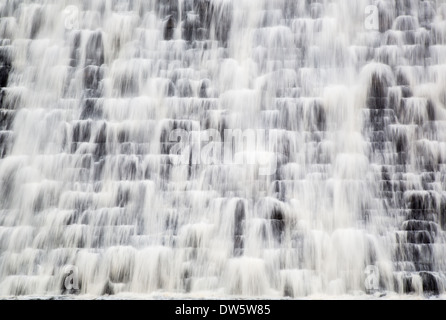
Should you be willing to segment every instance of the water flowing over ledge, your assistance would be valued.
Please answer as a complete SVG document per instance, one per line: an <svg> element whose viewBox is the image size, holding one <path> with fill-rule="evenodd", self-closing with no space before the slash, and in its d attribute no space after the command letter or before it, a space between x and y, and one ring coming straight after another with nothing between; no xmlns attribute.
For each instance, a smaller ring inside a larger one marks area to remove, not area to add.
<svg viewBox="0 0 446 320"><path fill-rule="evenodd" d="M0 296L56 296L72 294L97 297L102 295L164 297L251 297L297 298L357 296L444 296L446 289L446 9L445 1L289 0L100 0L83 1L5 0L0 5Z"/></svg>

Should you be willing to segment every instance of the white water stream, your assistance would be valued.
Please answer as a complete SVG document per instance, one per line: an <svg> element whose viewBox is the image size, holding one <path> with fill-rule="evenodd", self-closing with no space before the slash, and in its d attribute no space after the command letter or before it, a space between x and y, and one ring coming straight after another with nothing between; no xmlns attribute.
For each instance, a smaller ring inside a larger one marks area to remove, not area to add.
<svg viewBox="0 0 446 320"><path fill-rule="evenodd" d="M421 295L444 294L446 287L446 1L290 0L96 0L86 1L2 0L0 10L0 296L81 294L97 296L107 294L268 297L342 296L373 291ZM376 5L379 31L367 27L366 7ZM73 276L79 287L67 287L66 275ZM379 271L379 276L370 280L367 270ZM243 134L246 144L229 137Z"/></svg>

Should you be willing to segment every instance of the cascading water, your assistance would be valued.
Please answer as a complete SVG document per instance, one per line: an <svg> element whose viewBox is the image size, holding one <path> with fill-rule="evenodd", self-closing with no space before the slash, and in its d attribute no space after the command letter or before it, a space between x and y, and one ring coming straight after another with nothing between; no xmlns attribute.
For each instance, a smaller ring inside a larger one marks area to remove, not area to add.
<svg viewBox="0 0 446 320"><path fill-rule="evenodd" d="M373 291L438 295L446 291L446 1L290 0L4 0L0 6L0 296L82 294L187 294L191 296L294 297L353 294ZM376 7L375 29L364 26L370 4ZM67 265L76 277L77 284L67 288Z"/></svg>

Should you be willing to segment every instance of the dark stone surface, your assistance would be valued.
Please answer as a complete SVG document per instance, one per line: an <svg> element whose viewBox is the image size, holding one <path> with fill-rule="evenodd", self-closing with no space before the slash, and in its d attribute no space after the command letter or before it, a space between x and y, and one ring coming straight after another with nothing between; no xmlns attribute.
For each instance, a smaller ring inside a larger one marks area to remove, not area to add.
<svg viewBox="0 0 446 320"><path fill-rule="evenodd" d="M104 122L104 124L102 124L97 132L95 137L94 139L94 143L101 144L103 144L107 142L107 126Z"/></svg>
<svg viewBox="0 0 446 320"><path fill-rule="evenodd" d="M275 206L272 211L271 216L271 224L274 237L280 242L282 242L285 230L286 223L285 222L285 215L281 208Z"/></svg>
<svg viewBox="0 0 446 320"><path fill-rule="evenodd" d="M102 32L98 31L92 34L88 40L86 48L86 66L91 65L100 66L104 64L105 58L103 39Z"/></svg>
<svg viewBox="0 0 446 320"><path fill-rule="evenodd" d="M78 142L90 142L92 123L89 121L82 121L76 123L73 128L73 134L72 141L77 143Z"/></svg>
<svg viewBox="0 0 446 320"><path fill-rule="evenodd" d="M7 85L10 71L10 67L6 66L0 66L0 88L6 87Z"/></svg>
<svg viewBox="0 0 446 320"><path fill-rule="evenodd" d="M387 93L389 85L386 79L377 74L373 74L372 77L371 81L371 85L369 89L369 97L376 98L387 98ZM382 104L378 103L376 108L378 109L382 108ZM383 101L381 100L374 100L377 101Z"/></svg>
<svg viewBox="0 0 446 320"><path fill-rule="evenodd" d="M164 39L167 40L172 40L173 38L176 27L176 21L173 16L169 16L171 17L168 17L165 23L164 30Z"/></svg>
<svg viewBox="0 0 446 320"><path fill-rule="evenodd" d="M422 279L423 285L423 291L425 294L434 295L438 295L440 292L438 281L438 279L433 273L429 272L421 272L420 275Z"/></svg>
<svg viewBox="0 0 446 320"><path fill-rule="evenodd" d="M245 210L245 206L243 202L244 201L238 201L236 206L234 220L234 254L235 256L239 256L243 255L244 249L244 238L246 214Z"/></svg>
<svg viewBox="0 0 446 320"><path fill-rule="evenodd" d="M82 110L80 118L82 120L89 120L87 119L97 120L101 119L103 115L101 103L96 99L85 99L83 102L82 107L81 105Z"/></svg>
<svg viewBox="0 0 446 320"><path fill-rule="evenodd" d="M0 108L0 131L7 131L12 130L13 123L16 113L13 111L2 109ZM0 106L1 108L1 100L0 102Z"/></svg>

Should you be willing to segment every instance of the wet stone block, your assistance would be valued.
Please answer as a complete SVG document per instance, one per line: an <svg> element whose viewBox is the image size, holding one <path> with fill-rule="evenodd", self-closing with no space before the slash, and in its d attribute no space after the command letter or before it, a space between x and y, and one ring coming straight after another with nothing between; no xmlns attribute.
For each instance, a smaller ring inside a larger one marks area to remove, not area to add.
<svg viewBox="0 0 446 320"><path fill-rule="evenodd" d="M398 152L396 159L396 163L402 165L406 165L408 162L408 154L405 152L400 152L399 154Z"/></svg>
<svg viewBox="0 0 446 320"><path fill-rule="evenodd" d="M407 204L409 209L416 210L424 210L429 209L430 202L429 201L429 195L428 195L424 193L413 193L415 194L410 194L407 199Z"/></svg>
<svg viewBox="0 0 446 320"><path fill-rule="evenodd" d="M42 20L43 16L42 11L40 8L37 8L32 16L31 23L31 28L27 29L29 30L29 38L31 39L35 39L37 36L41 28L42 24Z"/></svg>
<svg viewBox="0 0 446 320"><path fill-rule="evenodd" d="M3 106L3 102L5 98L6 93L5 90L1 89L0 90L0 109L7 109L6 106Z"/></svg>
<svg viewBox="0 0 446 320"><path fill-rule="evenodd" d="M212 19L216 38L225 46L226 46L228 40L232 25L232 6L231 2L221 1L223 2L212 2L211 5Z"/></svg>
<svg viewBox="0 0 446 320"><path fill-rule="evenodd" d="M93 178L95 181L99 181L102 180L103 171L105 163L105 160L103 159L100 160L94 163L93 168Z"/></svg>
<svg viewBox="0 0 446 320"><path fill-rule="evenodd" d="M130 134L128 130L126 129L122 129L118 131L117 136L117 141L122 144L130 142Z"/></svg>
<svg viewBox="0 0 446 320"><path fill-rule="evenodd" d="M420 3L418 14L418 20L419 20L422 27L429 28L431 23L436 15L435 8L432 1L424 1Z"/></svg>
<svg viewBox="0 0 446 320"><path fill-rule="evenodd" d="M192 87L189 80L187 79L179 79L176 84L177 93L176 95L180 97L191 97L193 93L192 88Z"/></svg>
<svg viewBox="0 0 446 320"><path fill-rule="evenodd" d="M238 201L238 202L235 209L234 218L234 255L236 256L240 256L243 254L244 244L244 235L243 237L244 232L246 215L245 208L243 201Z"/></svg>
<svg viewBox="0 0 446 320"><path fill-rule="evenodd" d="M313 112L314 114L314 120L316 123L317 132L318 131L325 131L327 127L327 118L325 110L322 104L318 103L319 102L314 102Z"/></svg>
<svg viewBox="0 0 446 320"><path fill-rule="evenodd" d="M411 232L407 232L407 241L408 243L419 244L430 244L435 242L434 237L436 236L427 231L409 231Z"/></svg>
<svg viewBox="0 0 446 320"><path fill-rule="evenodd" d="M410 210L410 211L407 216L407 219L410 220L419 220L436 222L438 219L437 215L434 210Z"/></svg>
<svg viewBox="0 0 446 320"><path fill-rule="evenodd" d="M83 122L78 122L74 125L73 130L73 132L72 141L76 143L79 142L88 142L90 141L91 133L91 122L87 121L81 121Z"/></svg>
<svg viewBox="0 0 446 320"><path fill-rule="evenodd" d="M234 222L234 235L238 236L243 235L244 231L244 222L246 218L246 215L244 203L240 200L237 204L235 211Z"/></svg>
<svg viewBox="0 0 446 320"><path fill-rule="evenodd" d="M99 66L103 65L105 60L103 40L102 33L98 31L98 32L93 33L88 40L86 47L86 65L90 65Z"/></svg>
<svg viewBox="0 0 446 320"><path fill-rule="evenodd" d="M429 272L420 272L420 275L422 279L423 285L423 291L425 294L432 295L436 295L440 294L439 286L438 281L439 279L433 273Z"/></svg>
<svg viewBox="0 0 446 320"><path fill-rule="evenodd" d="M174 17L173 16L169 16L171 17L168 17L164 24L164 30L163 34L164 40L166 40L168 41L173 39L174 34L176 27L176 21Z"/></svg>
<svg viewBox="0 0 446 320"><path fill-rule="evenodd" d="M411 87L409 86L401 86L401 92L402 98L409 98L413 97L413 93Z"/></svg>
<svg viewBox="0 0 446 320"><path fill-rule="evenodd" d="M393 190L392 183L389 181L381 181L380 184L380 190L384 191L385 192L392 192Z"/></svg>
<svg viewBox="0 0 446 320"><path fill-rule="evenodd" d="M126 161L120 166L119 173L120 180L124 180L126 181L131 180L135 180L137 176L138 172L138 165L137 161L133 160L130 160Z"/></svg>
<svg viewBox="0 0 446 320"><path fill-rule="evenodd" d="M105 284L102 290L102 295L105 296L110 295L114 295L115 293L114 287L112 283L108 280Z"/></svg>
<svg viewBox="0 0 446 320"><path fill-rule="evenodd" d="M285 216L283 212L279 207L275 207L272 212L271 215L271 225L274 237L280 242L282 241L285 230Z"/></svg>
<svg viewBox="0 0 446 320"><path fill-rule="evenodd" d="M367 108L374 109L378 109L380 110L387 109L389 104L389 100L386 98L380 98L372 97L367 99L367 103L366 104Z"/></svg>
<svg viewBox="0 0 446 320"><path fill-rule="evenodd" d="M118 190L118 194L116 198L116 206L121 208L125 208L128 204L130 200L130 190L121 188Z"/></svg>
<svg viewBox="0 0 446 320"><path fill-rule="evenodd" d="M404 36L405 44L408 45L414 45L415 43L416 35L414 31L406 31L405 33L404 31Z"/></svg>
<svg viewBox="0 0 446 320"><path fill-rule="evenodd" d="M104 122L104 124L102 124L96 133L94 140L94 143L101 144L105 144L107 141L107 126Z"/></svg>
<svg viewBox="0 0 446 320"><path fill-rule="evenodd" d="M435 106L432 100L428 100L427 107L428 120L431 121L435 121L436 119L436 115Z"/></svg>
<svg viewBox="0 0 446 320"><path fill-rule="evenodd" d="M408 148L408 141L406 136L402 135L401 135L397 137L396 138L395 145L397 154L398 153L403 153L407 152Z"/></svg>
<svg viewBox="0 0 446 320"><path fill-rule="evenodd" d="M237 257L243 256L245 243L244 245L245 239L244 241L244 236L234 236L234 256Z"/></svg>
<svg viewBox="0 0 446 320"><path fill-rule="evenodd" d="M107 151L106 144L104 143L97 143L94 153L94 157L95 161L98 161L102 159L107 155Z"/></svg>
<svg viewBox="0 0 446 320"><path fill-rule="evenodd" d="M210 9L210 4L211 0L199 0L195 1L194 11L198 13L200 24L200 26L206 29L210 27L211 20Z"/></svg>
<svg viewBox="0 0 446 320"><path fill-rule="evenodd" d="M400 15L395 21L395 30L404 31L412 31L417 29L417 24L418 26L417 20L416 18L408 14Z"/></svg>
<svg viewBox="0 0 446 320"><path fill-rule="evenodd" d="M0 66L11 67L12 61L12 56L11 52L10 47L3 46L2 48L1 43L1 39L0 42Z"/></svg>
<svg viewBox="0 0 446 320"><path fill-rule="evenodd" d="M386 141L386 135L384 131L375 131L371 133L371 137L370 138L372 142L383 143Z"/></svg>
<svg viewBox="0 0 446 320"><path fill-rule="evenodd" d="M7 131L12 129L12 125L15 117L15 112L8 110L0 109L0 131ZM1 107L1 103L0 105Z"/></svg>
<svg viewBox="0 0 446 320"><path fill-rule="evenodd" d="M202 98L208 98L208 90L210 86L210 80L204 79L201 83L199 91L199 97Z"/></svg>
<svg viewBox="0 0 446 320"><path fill-rule="evenodd" d="M140 90L137 72L136 73L133 69L132 73L130 70L128 73L123 74L118 78L114 79L114 88L119 94L120 95L126 97L138 95Z"/></svg>
<svg viewBox="0 0 446 320"><path fill-rule="evenodd" d="M396 256L398 260L403 261L410 261L430 265L429 270L432 268L433 256L433 248L431 244L420 244L406 243L401 245L397 249Z"/></svg>
<svg viewBox="0 0 446 320"><path fill-rule="evenodd" d="M10 145L3 140L0 135L0 159L1 159L5 158L10 151Z"/></svg>
<svg viewBox="0 0 446 320"><path fill-rule="evenodd" d="M415 270L418 271L432 272L434 269L432 263L419 262L414 262Z"/></svg>
<svg viewBox="0 0 446 320"><path fill-rule="evenodd" d="M175 84L171 81L169 81L167 85L167 90L166 88L167 93L167 97L174 97L176 93L176 89Z"/></svg>
<svg viewBox="0 0 446 320"><path fill-rule="evenodd" d="M388 173L388 168L384 167L381 170L381 177L383 181L391 181L392 179L392 178L389 172Z"/></svg>
<svg viewBox="0 0 446 320"><path fill-rule="evenodd" d="M410 231L427 231L433 233L437 233L438 231L438 225L435 223L428 221L427 221L408 220L403 223L403 230Z"/></svg>
<svg viewBox="0 0 446 320"><path fill-rule="evenodd" d="M396 79L398 87L399 86L404 86L409 87L410 85L409 81L406 76L405 73L400 70L398 70L396 74Z"/></svg>
<svg viewBox="0 0 446 320"><path fill-rule="evenodd" d="M102 108L97 99L86 99L83 103L82 107L82 111L80 117L81 120L85 120L89 119L96 120L101 119L103 115Z"/></svg>
<svg viewBox="0 0 446 320"><path fill-rule="evenodd" d="M10 70L10 67L6 66L1 66L0 64L0 88L6 87L8 82Z"/></svg>
<svg viewBox="0 0 446 320"><path fill-rule="evenodd" d="M372 77L371 81L371 85L369 89L369 97L374 98L386 98L389 84L387 83L386 79L383 78L376 74L375 73Z"/></svg>
<svg viewBox="0 0 446 320"><path fill-rule="evenodd" d="M432 172L426 172L421 175L421 182L424 190L429 190L431 187L432 183L433 183L436 181L435 174ZM434 204L433 205L434 207Z"/></svg>
<svg viewBox="0 0 446 320"><path fill-rule="evenodd" d="M91 66L87 66L84 70L84 76L83 78L84 82L84 86L86 89L97 90L98 90L100 81L102 80L100 69L98 67L90 65Z"/></svg>
<svg viewBox="0 0 446 320"><path fill-rule="evenodd" d="M109 273L110 281L114 283L126 283L130 281L132 279L133 275L133 270L130 265L132 264L129 261L128 265L122 265L118 270L114 272L111 269Z"/></svg>
<svg viewBox="0 0 446 320"><path fill-rule="evenodd" d="M188 13L185 20L183 24L182 34L182 38L187 41L201 40L199 39L198 38L198 30L200 26L199 21L199 16L194 13Z"/></svg>
<svg viewBox="0 0 446 320"><path fill-rule="evenodd" d="M70 57L70 66L74 68L76 68L79 64L80 59L81 55L81 51L79 49L81 45L81 32L76 32L72 39Z"/></svg>

